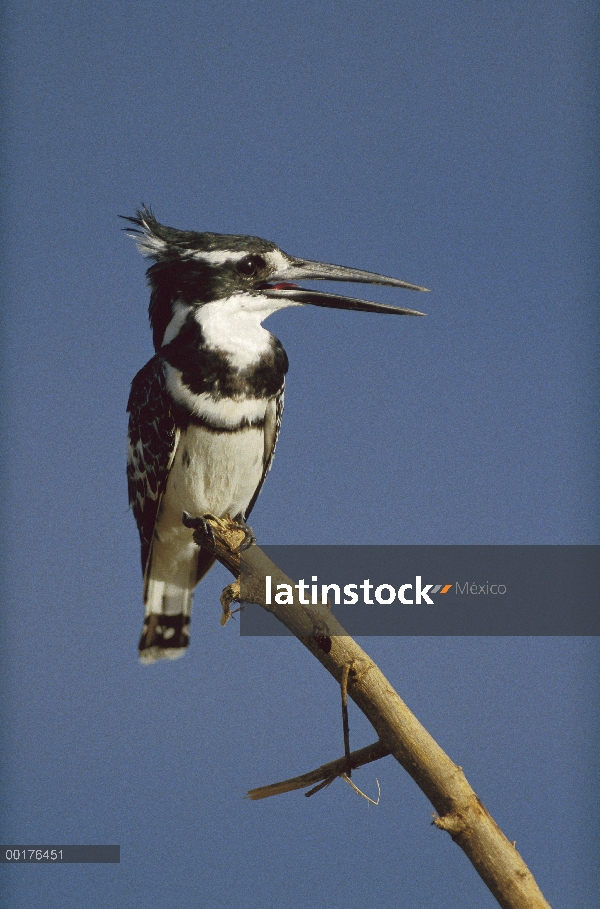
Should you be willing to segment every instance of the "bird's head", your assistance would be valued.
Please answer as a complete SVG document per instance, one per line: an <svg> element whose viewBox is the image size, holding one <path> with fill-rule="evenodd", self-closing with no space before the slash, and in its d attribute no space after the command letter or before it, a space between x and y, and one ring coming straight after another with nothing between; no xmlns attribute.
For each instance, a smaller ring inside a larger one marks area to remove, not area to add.
<svg viewBox="0 0 600 909"><path fill-rule="evenodd" d="M254 309L265 317L270 313L285 307L308 304L333 308L401 315L425 315L417 311L301 288L296 281L323 280L376 284L421 291L428 289L393 278L361 270L302 259L288 255L271 242L254 236L231 235L179 230L160 224L148 208L144 205L133 218L125 218L136 227L127 229L143 255L156 260L146 273L151 289L150 315L155 347L159 349L177 302L197 307L218 300L229 300L238 294L244 309Z"/></svg>

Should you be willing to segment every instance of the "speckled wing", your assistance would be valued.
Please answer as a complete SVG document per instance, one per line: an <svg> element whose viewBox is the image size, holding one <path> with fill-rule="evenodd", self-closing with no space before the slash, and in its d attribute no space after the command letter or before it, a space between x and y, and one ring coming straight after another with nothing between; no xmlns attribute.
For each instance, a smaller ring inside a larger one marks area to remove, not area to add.
<svg viewBox="0 0 600 909"><path fill-rule="evenodd" d="M276 446L280 431L284 407L284 400L285 380L278 396L269 402L265 418L264 437L264 466L262 476L246 511L245 517L248 518L259 495L268 473L272 465Z"/></svg>
<svg viewBox="0 0 600 909"><path fill-rule="evenodd" d="M166 392L165 381L160 358L155 355L133 379L127 409L129 415L127 476L128 480L129 504L133 511L140 535L141 547L142 570L145 574L158 512L178 443L179 433L172 411L170 396Z"/></svg>

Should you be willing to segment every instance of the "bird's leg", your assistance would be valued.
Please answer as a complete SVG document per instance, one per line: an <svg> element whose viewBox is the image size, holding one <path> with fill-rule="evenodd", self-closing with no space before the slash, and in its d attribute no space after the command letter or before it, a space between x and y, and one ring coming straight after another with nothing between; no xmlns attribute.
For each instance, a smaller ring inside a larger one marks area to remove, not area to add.
<svg viewBox="0 0 600 909"><path fill-rule="evenodd" d="M257 542L253 530L246 522L244 512L240 512L231 522L237 528L244 531L244 539L238 547L237 551L241 553Z"/></svg>

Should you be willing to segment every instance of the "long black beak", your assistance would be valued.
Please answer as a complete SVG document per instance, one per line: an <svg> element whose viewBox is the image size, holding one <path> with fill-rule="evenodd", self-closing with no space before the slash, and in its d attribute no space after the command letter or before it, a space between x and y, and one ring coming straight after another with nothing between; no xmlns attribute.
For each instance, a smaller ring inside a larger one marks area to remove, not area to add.
<svg viewBox="0 0 600 909"><path fill-rule="evenodd" d="M303 289L290 282L309 280L327 280L375 284L420 291L425 291L429 289L393 278L357 269L289 257L291 263L270 277L271 283L260 291L266 296L293 301L298 303L350 310L405 315L421 316L426 314L416 311L333 294Z"/></svg>

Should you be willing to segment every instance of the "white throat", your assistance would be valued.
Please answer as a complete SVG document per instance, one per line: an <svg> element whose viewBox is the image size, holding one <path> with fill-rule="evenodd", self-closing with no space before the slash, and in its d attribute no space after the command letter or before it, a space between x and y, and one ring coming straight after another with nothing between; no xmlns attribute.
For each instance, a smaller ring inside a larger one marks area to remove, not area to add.
<svg viewBox="0 0 600 909"><path fill-rule="evenodd" d="M263 296L240 293L224 299L207 303L195 310L194 318L201 328L206 346L218 349L225 354L233 367L239 369L248 368L270 349L272 334L262 327L262 321L279 309L300 304L286 300L272 300Z"/></svg>

